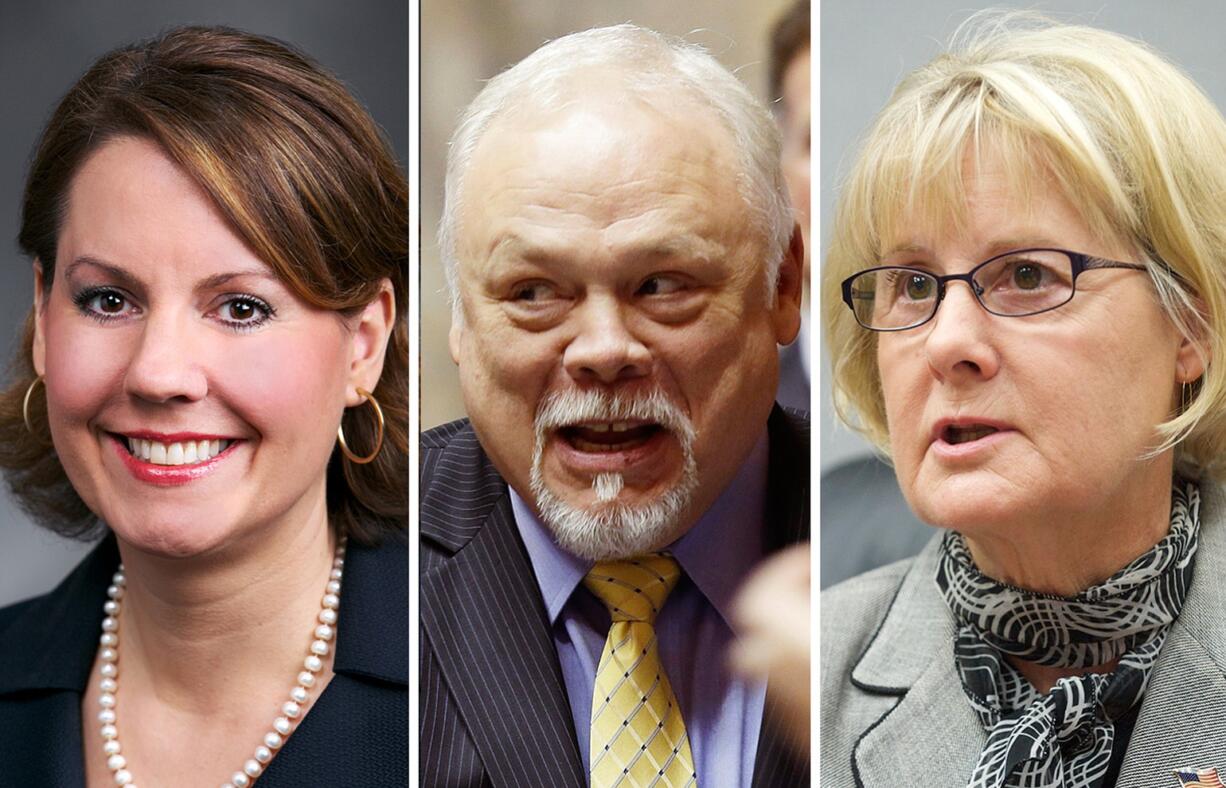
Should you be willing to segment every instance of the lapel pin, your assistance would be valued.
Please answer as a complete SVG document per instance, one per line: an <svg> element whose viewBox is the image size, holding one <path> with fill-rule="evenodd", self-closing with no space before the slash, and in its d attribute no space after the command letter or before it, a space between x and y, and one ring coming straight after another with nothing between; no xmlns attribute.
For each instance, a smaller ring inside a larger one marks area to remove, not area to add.
<svg viewBox="0 0 1226 788"><path fill-rule="evenodd" d="M1215 768L1195 769L1189 768L1175 769L1174 773L1180 782L1181 788L1226 788L1223 784L1222 780Z"/></svg>

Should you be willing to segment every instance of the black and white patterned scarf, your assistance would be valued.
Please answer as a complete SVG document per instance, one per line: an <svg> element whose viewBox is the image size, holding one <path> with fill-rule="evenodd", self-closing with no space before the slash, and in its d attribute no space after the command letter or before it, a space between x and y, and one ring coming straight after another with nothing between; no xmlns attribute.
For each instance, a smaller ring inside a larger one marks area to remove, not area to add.
<svg viewBox="0 0 1226 788"><path fill-rule="evenodd" d="M936 581L958 622L954 653L965 693L989 736L967 788L1096 788L1110 766L1115 721L1140 702L1170 624L1177 618L1191 582L1199 529L1199 490L1194 483L1177 481L1172 492L1171 530L1159 543L1102 583L1069 598L1041 594L1003 584L978 572L962 535L951 531L945 535ZM1048 666L1089 667L1120 659L1114 672L1061 679L1047 694L1040 693L1007 661L1006 654Z"/></svg>

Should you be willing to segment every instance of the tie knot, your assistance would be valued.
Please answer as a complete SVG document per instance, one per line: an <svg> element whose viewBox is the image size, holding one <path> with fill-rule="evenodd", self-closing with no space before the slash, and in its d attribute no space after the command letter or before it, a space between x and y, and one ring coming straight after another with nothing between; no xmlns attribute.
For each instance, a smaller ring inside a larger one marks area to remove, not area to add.
<svg viewBox="0 0 1226 788"><path fill-rule="evenodd" d="M598 562L584 578L584 585L606 605L614 621L636 621L651 624L680 577L680 569L675 559L665 554L655 554L625 561Z"/></svg>

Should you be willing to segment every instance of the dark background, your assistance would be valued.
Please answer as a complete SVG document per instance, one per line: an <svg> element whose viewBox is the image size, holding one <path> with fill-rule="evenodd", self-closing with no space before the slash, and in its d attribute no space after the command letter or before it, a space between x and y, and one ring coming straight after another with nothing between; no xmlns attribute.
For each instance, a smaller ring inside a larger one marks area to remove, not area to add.
<svg viewBox="0 0 1226 788"><path fill-rule="evenodd" d="M408 0L209 0L138 0L134 1L56 0L40 3L0 0L0 352L4 381L8 382L7 362L15 353L18 334L32 299L31 263L17 249L20 203L26 170L40 131L62 95L97 58L112 49L180 24L222 24L284 40L305 51L342 79L382 126L406 172L408 155L409 15ZM12 501L5 485L0 492L0 606L53 588L89 546L64 540L34 526Z"/></svg>

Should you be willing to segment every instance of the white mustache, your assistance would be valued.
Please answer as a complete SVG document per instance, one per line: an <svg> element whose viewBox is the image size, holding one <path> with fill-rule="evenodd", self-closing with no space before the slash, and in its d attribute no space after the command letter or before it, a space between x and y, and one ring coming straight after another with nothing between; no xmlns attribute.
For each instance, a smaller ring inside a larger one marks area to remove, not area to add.
<svg viewBox="0 0 1226 788"><path fill-rule="evenodd" d="M654 422L678 435L684 441L693 440L693 428L688 417L680 407L657 389L645 394L639 394L627 397L599 390L570 390L547 395L538 408L534 425L538 444L542 442L546 432L552 429L596 421L635 421Z"/></svg>

